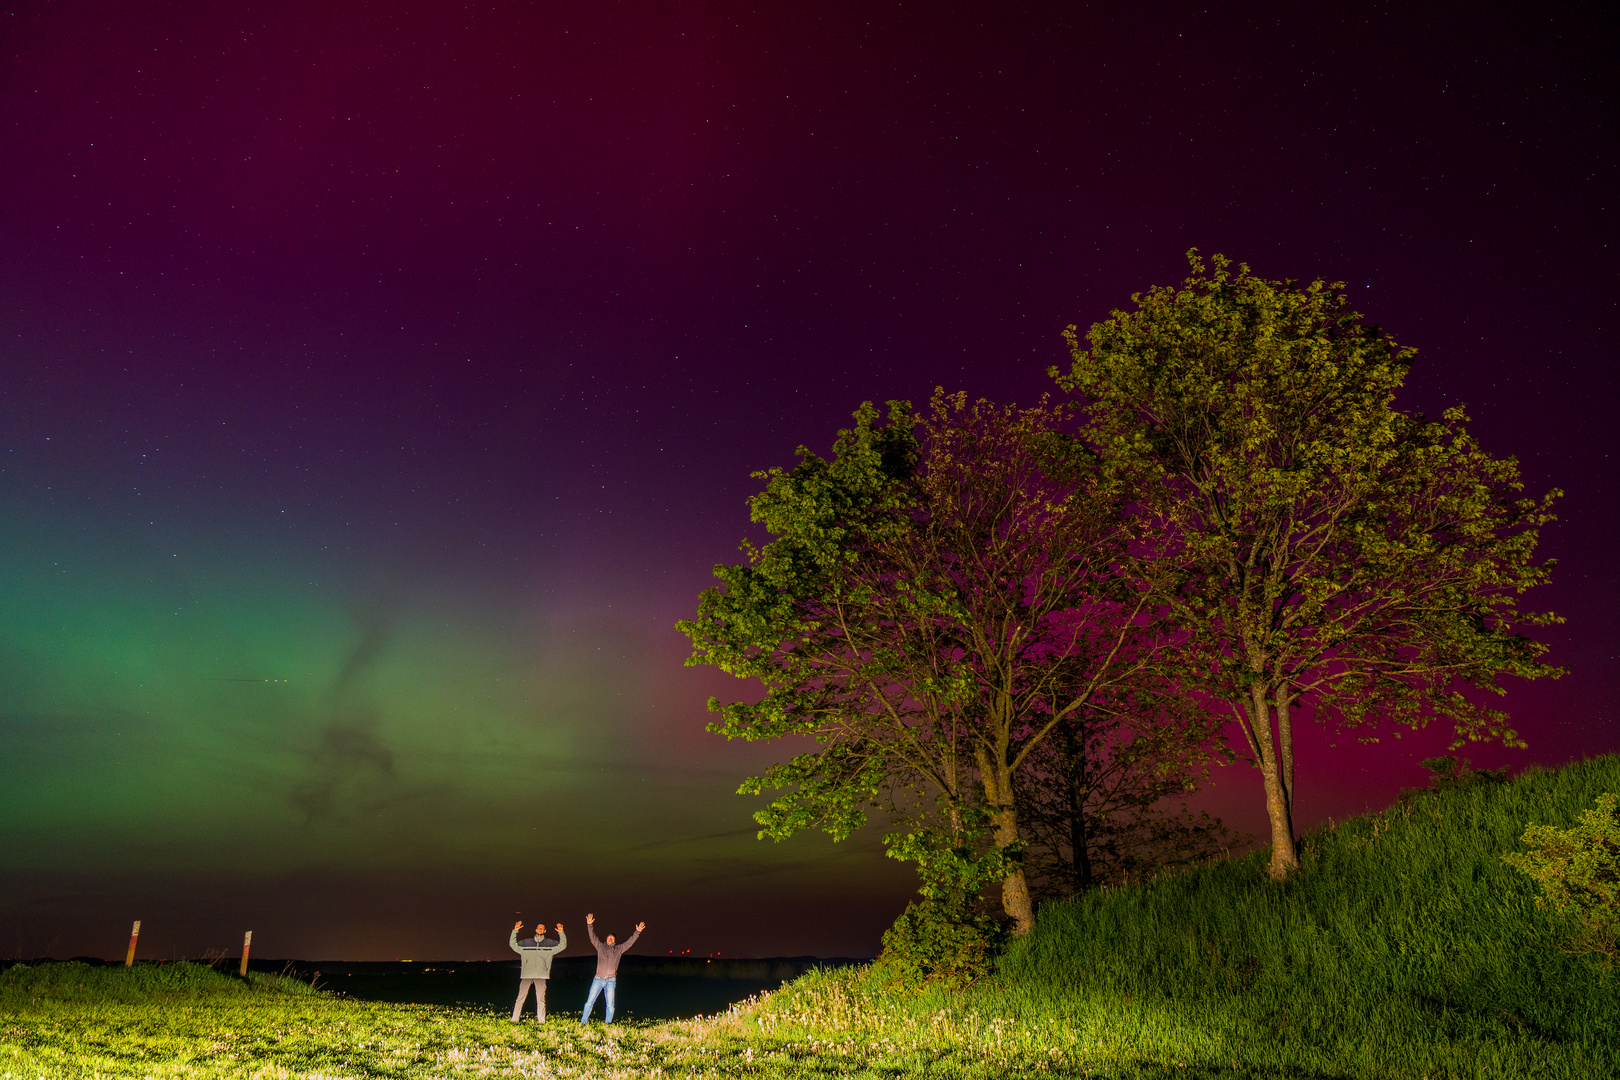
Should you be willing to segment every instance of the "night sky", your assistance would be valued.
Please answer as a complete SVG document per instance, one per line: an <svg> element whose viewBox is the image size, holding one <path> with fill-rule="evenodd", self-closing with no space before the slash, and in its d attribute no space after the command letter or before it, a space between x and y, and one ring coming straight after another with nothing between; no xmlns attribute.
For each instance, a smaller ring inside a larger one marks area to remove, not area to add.
<svg viewBox="0 0 1620 1080"><path fill-rule="evenodd" d="M1512 685L1507 701L1529 750L1472 749L1476 765L1551 763L1620 749L1616 483L1616 25L1605 4L1302 5L826 3L19 3L0 12L0 955L122 955L130 919L143 919L142 956L234 948L248 928L261 955L364 959L501 956L514 915L621 933L645 918L644 952L870 955L915 882L867 836L758 842L738 780L789 748L730 745L704 732L706 697L744 689L722 674L681 667L689 646L673 628L746 533L750 471L790 463L799 443L823 452L862 399L926 398L935 385L1026 403L1049 390L1065 324L1090 325L1149 285L1179 282L1190 246L1247 261L1262 276L1346 280L1362 312L1420 353L1401 406L1431 412L1464 402L1487 449L1520 458L1530 493L1567 491L1542 550L1559 560L1557 582L1530 601L1569 618L1545 637L1572 673L1557 684ZM1368 748L1318 732L1300 746L1300 824L1384 805L1448 739L1440 730ZM1263 836L1259 773L1241 763L1219 773L1203 804Z"/></svg>

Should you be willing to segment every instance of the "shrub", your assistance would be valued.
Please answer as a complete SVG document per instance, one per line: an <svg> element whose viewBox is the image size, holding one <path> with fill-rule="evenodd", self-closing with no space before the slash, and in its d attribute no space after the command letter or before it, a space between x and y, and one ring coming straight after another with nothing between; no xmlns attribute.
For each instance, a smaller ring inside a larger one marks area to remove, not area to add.
<svg viewBox="0 0 1620 1080"><path fill-rule="evenodd" d="M1493 770L1475 770L1471 768L1471 760L1466 758L1460 760L1451 756L1441 756L1422 760L1419 764L1431 774L1431 785L1427 788L1401 788L1397 803L1408 804L1416 797L1430 793L1462 789L1487 784L1505 784L1508 778L1508 770L1504 768Z"/></svg>
<svg viewBox="0 0 1620 1080"><path fill-rule="evenodd" d="M931 984L958 990L989 973L1009 937L1006 923L979 910L979 896L988 884L1004 879L1011 859L1017 857L1017 849L986 847L972 843L974 829L982 834L984 822L979 815L968 815L967 827L952 834L930 829L885 837L890 857L917 863L920 899L912 901L882 938L883 950L875 965L877 975L889 990L912 994Z"/></svg>
<svg viewBox="0 0 1620 1080"><path fill-rule="evenodd" d="M989 973L1006 942L1008 932L1003 921L976 911L971 904L926 898L911 902L882 937L883 951L877 960L877 969L888 988L909 994L918 992L931 983L947 989L961 989Z"/></svg>
<svg viewBox="0 0 1620 1080"><path fill-rule="evenodd" d="M1599 953L1608 964L1620 957L1620 813L1616 810L1617 796L1611 793L1597 797L1597 809L1584 811L1579 825L1565 831L1552 826L1529 824L1521 840L1533 850L1522 853L1506 853L1502 859L1540 882L1543 892L1537 903L1570 918L1579 926L1574 942L1577 951Z"/></svg>

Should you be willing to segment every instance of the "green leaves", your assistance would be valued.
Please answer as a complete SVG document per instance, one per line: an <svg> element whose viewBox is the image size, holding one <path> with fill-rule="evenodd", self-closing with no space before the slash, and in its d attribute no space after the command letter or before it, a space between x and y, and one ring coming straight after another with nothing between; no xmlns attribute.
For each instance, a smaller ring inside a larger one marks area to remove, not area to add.
<svg viewBox="0 0 1620 1080"><path fill-rule="evenodd" d="M1267 281L1217 254L1208 265L1189 251L1192 272L1180 288L1154 288L1088 331L1085 346L1070 326L1071 366L1053 377L1075 396L1102 468L1134 496L1134 550L1139 566L1170 568L1165 613L1185 637L1175 670L1183 686L1234 712L1265 782L1273 832L1274 877L1294 867L1291 709L1309 703L1319 718L1343 728L1378 722L1420 727L1436 717L1452 722L1456 745L1481 738L1521 745L1505 714L1480 700L1500 693L1499 676L1555 677L1563 672L1539 659L1546 648L1522 632L1557 617L1518 611L1517 597L1548 578L1551 564L1534 561L1537 534L1557 493L1526 501L1514 461L1489 457L1469 434L1460 408L1434 421L1396 411L1393 399L1416 355L1352 310L1343 283Z"/></svg>
<svg viewBox="0 0 1620 1080"><path fill-rule="evenodd" d="M768 686L795 686L815 677L814 650L835 631L840 603L859 601L863 584L843 573L873 540L902 528L912 500L906 481L917 455L908 403L891 401L888 425L878 427L876 410L867 402L855 413L856 427L839 433L833 460L825 461L801 446L799 466L789 473L776 469L754 475L767 481L764 491L750 499L751 517L777 537L762 550L745 543L746 564L714 567L719 584L700 595L698 618L676 624L695 646L687 665L713 665L741 678L757 677ZM775 737L782 713L766 709L755 717L735 712L721 728L730 737ZM765 725L749 735L750 724Z"/></svg>
<svg viewBox="0 0 1620 1080"><path fill-rule="evenodd" d="M883 937L883 950L875 967L891 990L913 994L931 983L958 990L987 974L1009 938L1009 926L979 911L976 900L986 885L1004 880L1018 857L1018 844L1007 849L978 842L989 833L990 817L982 811L969 811L955 830L920 829L884 837L888 856L917 864L921 899L910 904Z"/></svg>
<svg viewBox="0 0 1620 1080"><path fill-rule="evenodd" d="M1543 888L1538 903L1570 918L1578 928L1575 941L1576 951L1597 953L1610 963L1620 957L1620 810L1616 810L1620 799L1613 793L1598 796L1596 808L1582 812L1580 824L1566 831L1547 825L1528 825L1522 839L1532 849L1525 853L1504 853L1503 860L1534 878Z"/></svg>
<svg viewBox="0 0 1620 1080"><path fill-rule="evenodd" d="M1024 845L1017 843L1005 847L987 846L979 841L989 836L993 824L991 816L981 808L969 807L964 809L953 829L920 828L904 833L892 833L884 837L888 857L916 863L920 882L919 892L926 900L957 906L971 906L985 886L1004 880Z"/></svg>
<svg viewBox="0 0 1620 1080"><path fill-rule="evenodd" d="M763 776L749 778L738 788L738 794L759 794L769 789L789 791L753 816L762 827L757 837L781 841L803 830L817 828L827 832L836 841L845 839L867 821L865 809L875 803L888 776L883 755L857 744L838 741L820 750L797 755L787 763L775 765Z"/></svg>
<svg viewBox="0 0 1620 1080"><path fill-rule="evenodd" d="M1352 311L1342 283L1266 281L1217 254L1208 266L1190 251L1192 273L1179 289L1155 288L1089 331L1085 348L1070 327L1071 367L1057 381L1080 398L1090 438L1106 467L1143 495L1138 530L1152 557L1176 563L1184 580L1173 601L1174 618L1191 635L1184 673L1224 700L1244 700L1253 688L1298 688L1343 726L1378 718L1416 725L1441 714L1455 721L1458 738L1517 739L1502 716L1453 691L1460 683L1495 692L1497 675L1555 676L1561 672L1537 659L1545 649L1518 629L1557 620L1554 615L1518 613L1517 596L1548 579L1551 565L1533 561L1538 528L1550 520L1555 491L1538 501L1523 499L1516 463L1487 456L1469 434L1460 408L1433 422L1396 411L1392 402L1416 354Z"/></svg>
<svg viewBox="0 0 1620 1080"><path fill-rule="evenodd" d="M844 838L874 809L922 829L946 824L954 837L970 815L991 807L999 823L990 844L1010 855L1019 844L1012 776L1039 743L1088 704L1120 710L1133 703L1146 666L1142 589L1118 575L1130 537L1120 510L1125 492L1105 475L1091 449L1073 434L1070 414L1044 402L1022 409L937 392L920 418L903 402L890 402L885 421L868 402L854 414L854 426L838 433L830 460L802 448L795 468L757 473L765 487L750 503L752 515L773 537L760 548L744 545L745 563L715 568L718 585L702 594L697 618L678 625L693 641L692 664L708 664L763 685L758 700L710 704L719 717L709 729L730 738L812 737L818 747L747 782L745 792L784 791L758 817L763 835L778 839L810 827ZM1012 888L1022 923L1033 921L1025 888ZM1021 875L1015 859L1002 869Z"/></svg>
<svg viewBox="0 0 1620 1080"><path fill-rule="evenodd" d="M697 618L677 624L695 646L688 665L709 664L740 678L756 678L766 689L759 701L709 702L719 717L708 729L731 739L766 740L791 735L814 735L822 745L743 783L742 793L787 790L757 815L761 838L783 839L803 829L818 828L841 840L864 823L883 786L901 774L915 779L918 766L895 757L896 742L929 742L911 733L916 710L910 688L896 681L895 670L904 660L903 630L872 621L871 600L884 581L868 569L881 545L908 530L917 499L913 477L920 453L908 402L890 402L886 423L869 402L854 413L854 427L838 432L832 459L823 459L801 446L796 468L756 473L766 487L750 500L751 517L774 537L760 549L744 543L745 564L716 566L717 585L701 594Z"/></svg>

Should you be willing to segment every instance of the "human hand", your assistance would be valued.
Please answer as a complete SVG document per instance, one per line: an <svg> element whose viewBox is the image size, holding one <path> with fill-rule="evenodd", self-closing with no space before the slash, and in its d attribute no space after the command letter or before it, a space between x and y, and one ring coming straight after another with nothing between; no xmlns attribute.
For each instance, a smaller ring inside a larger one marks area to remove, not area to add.
<svg viewBox="0 0 1620 1080"><path fill-rule="evenodd" d="M518 922L514 924L514 931L521 930L523 926L523 924L520 919Z"/></svg>
<svg viewBox="0 0 1620 1080"><path fill-rule="evenodd" d="M586 918L587 924L594 924L594 914L588 913Z"/></svg>
<svg viewBox="0 0 1620 1080"><path fill-rule="evenodd" d="M560 922L555 925L555 929L561 934L564 929L563 925Z"/></svg>
<svg viewBox="0 0 1620 1080"><path fill-rule="evenodd" d="M642 931L646 926L645 922L639 922L635 928L638 933Z"/></svg>

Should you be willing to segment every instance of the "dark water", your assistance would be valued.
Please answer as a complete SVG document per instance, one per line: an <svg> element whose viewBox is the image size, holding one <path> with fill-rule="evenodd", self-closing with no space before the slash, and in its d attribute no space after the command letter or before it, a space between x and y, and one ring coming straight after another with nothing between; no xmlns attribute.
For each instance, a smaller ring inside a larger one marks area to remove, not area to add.
<svg viewBox="0 0 1620 1080"><path fill-rule="evenodd" d="M759 992L774 989L814 967L835 967L868 962L856 959L803 957L750 960L643 957L630 954L621 960L618 982L616 1019L673 1019L716 1013ZM509 1015L520 978L520 963L515 956L509 960L483 961L353 962L336 961L252 961L254 970L295 973L307 980L320 973L316 986L360 1000L477 1007ZM547 999L548 1015L558 1018L570 1014L576 1019L582 1009L595 968L595 956L558 957L553 964ZM592 1015L600 1021L604 1007L599 1000ZM530 996L525 1013L533 1019L533 1000Z"/></svg>

